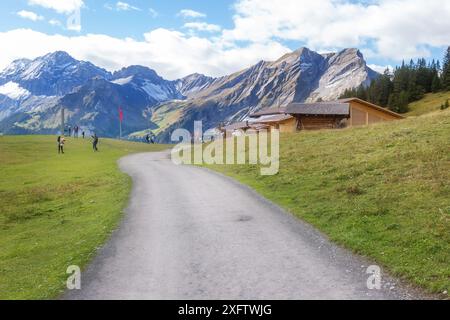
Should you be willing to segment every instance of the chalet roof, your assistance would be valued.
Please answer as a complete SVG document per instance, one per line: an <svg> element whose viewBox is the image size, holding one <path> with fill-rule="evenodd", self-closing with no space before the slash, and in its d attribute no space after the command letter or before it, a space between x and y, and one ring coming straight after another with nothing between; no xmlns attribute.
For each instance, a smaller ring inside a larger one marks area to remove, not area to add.
<svg viewBox="0 0 450 320"><path fill-rule="evenodd" d="M254 123L273 123L282 122L294 118L290 115L282 114L278 114L276 115L272 115L264 117L261 119L256 119L255 118Z"/></svg>
<svg viewBox="0 0 450 320"><path fill-rule="evenodd" d="M253 124L252 124L250 129L248 130L254 130L258 131L268 129L270 129L270 126L266 124L260 123L255 123Z"/></svg>
<svg viewBox="0 0 450 320"><path fill-rule="evenodd" d="M286 108L282 108L269 108L261 110L250 115L251 118L257 118L263 116L271 115L284 114L286 113Z"/></svg>
<svg viewBox="0 0 450 320"><path fill-rule="evenodd" d="M322 102L318 103L292 103L286 108L286 113L293 115L319 115L342 116L350 116L350 104L342 102Z"/></svg>
<svg viewBox="0 0 450 320"><path fill-rule="evenodd" d="M243 122L239 122L231 124L222 128L221 129L222 132L233 132L239 130L245 130L243 131L250 129L257 130L261 130L270 128L270 125L266 124L271 122L250 122L247 121Z"/></svg>
<svg viewBox="0 0 450 320"><path fill-rule="evenodd" d="M353 98L340 99L336 101L338 102L343 103L349 103L355 101L373 108L377 110L391 115L399 119L404 119L405 117L397 113L390 110L374 104L364 100L355 97Z"/></svg>
<svg viewBox="0 0 450 320"><path fill-rule="evenodd" d="M222 128L222 131L227 131L227 132L231 131L240 130L244 130L250 128L250 125L248 121L244 121L246 122L239 122L231 124Z"/></svg>

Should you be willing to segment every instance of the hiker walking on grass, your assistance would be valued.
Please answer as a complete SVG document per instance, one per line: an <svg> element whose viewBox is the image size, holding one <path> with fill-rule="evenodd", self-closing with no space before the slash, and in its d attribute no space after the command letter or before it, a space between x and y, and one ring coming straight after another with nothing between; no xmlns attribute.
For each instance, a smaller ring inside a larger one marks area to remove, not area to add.
<svg viewBox="0 0 450 320"><path fill-rule="evenodd" d="M96 152L98 152L98 146L97 148L99 141L99 140L98 136L94 133L93 137L92 135L93 141L93 150Z"/></svg>
<svg viewBox="0 0 450 320"><path fill-rule="evenodd" d="M147 144L155 144L155 137L153 133L149 133L151 134L147 134L146 139Z"/></svg>
<svg viewBox="0 0 450 320"><path fill-rule="evenodd" d="M65 138L61 136L58 136L57 140L58 146L58 154L64 154L64 148L65 142Z"/></svg>
<svg viewBox="0 0 450 320"><path fill-rule="evenodd" d="M82 138L85 139L85 132L83 130L82 134Z"/></svg>

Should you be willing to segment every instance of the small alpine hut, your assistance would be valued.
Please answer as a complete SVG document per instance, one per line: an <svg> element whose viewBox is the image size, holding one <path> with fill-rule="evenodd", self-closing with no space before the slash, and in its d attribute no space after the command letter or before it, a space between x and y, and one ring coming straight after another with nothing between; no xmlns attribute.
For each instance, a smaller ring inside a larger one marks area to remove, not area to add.
<svg viewBox="0 0 450 320"><path fill-rule="evenodd" d="M264 125L267 127L263 129L276 129L283 133L286 132L296 132L296 127L297 121L293 116L286 113L286 108L270 108L254 113L250 115L251 120L249 122L254 126L257 124Z"/></svg>
<svg viewBox="0 0 450 320"><path fill-rule="evenodd" d="M326 103L320 102L322 103L291 103L285 111L297 119L297 129L302 130L336 129L345 127L345 120L350 119L350 105L347 103L342 103L334 102Z"/></svg>
<svg viewBox="0 0 450 320"><path fill-rule="evenodd" d="M387 109L357 98L351 98L328 102L304 103L292 103L285 107L273 108L265 109L250 115L248 121L235 123L219 129L228 136L242 133L253 133L262 130L271 130L276 129L283 133L289 133L305 130L338 129L357 126L364 126L376 123L404 119L403 116Z"/></svg>
<svg viewBox="0 0 450 320"><path fill-rule="evenodd" d="M235 123L225 126L219 128L219 129L223 136L228 137L235 136L239 136L243 134L249 133L253 133L257 132L261 130L266 130L270 129L270 126L266 124L260 123L255 123L248 121L242 121L244 122L239 122Z"/></svg>
<svg viewBox="0 0 450 320"><path fill-rule="evenodd" d="M358 98L350 98L338 100L338 102L343 103L348 103L350 106L350 118L346 126L362 126L369 125L381 122L391 121L405 119L405 117L397 113L390 110Z"/></svg>
<svg viewBox="0 0 450 320"><path fill-rule="evenodd" d="M358 126L364 126L376 123L404 119L402 115L371 103L357 98L350 98L331 102L305 103L291 103L286 109L285 113L294 116L297 120L297 130L306 130L333 129Z"/></svg>
<svg viewBox="0 0 450 320"><path fill-rule="evenodd" d="M350 118L350 103L331 102L329 103L292 103L287 107L286 113L296 118L297 122L297 129L302 130L336 129L345 127L346 120Z"/></svg>

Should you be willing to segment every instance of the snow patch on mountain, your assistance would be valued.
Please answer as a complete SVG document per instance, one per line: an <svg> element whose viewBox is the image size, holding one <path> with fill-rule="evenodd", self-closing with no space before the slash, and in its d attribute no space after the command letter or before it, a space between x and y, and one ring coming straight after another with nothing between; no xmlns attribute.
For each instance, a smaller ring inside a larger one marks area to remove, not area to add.
<svg viewBox="0 0 450 320"><path fill-rule="evenodd" d="M0 86L0 94L4 95L13 100L21 100L26 98L30 96L31 95L29 91L23 88L18 84L14 82L10 81L2 86Z"/></svg>
<svg viewBox="0 0 450 320"><path fill-rule="evenodd" d="M124 85L128 84L133 80L133 76L129 76L129 77L117 79L112 81L112 83L120 85Z"/></svg>
<svg viewBox="0 0 450 320"><path fill-rule="evenodd" d="M157 85L148 81L145 81L143 86L142 89L151 97L159 101L166 101L170 99L171 97L170 92L168 92L167 88L159 85Z"/></svg>

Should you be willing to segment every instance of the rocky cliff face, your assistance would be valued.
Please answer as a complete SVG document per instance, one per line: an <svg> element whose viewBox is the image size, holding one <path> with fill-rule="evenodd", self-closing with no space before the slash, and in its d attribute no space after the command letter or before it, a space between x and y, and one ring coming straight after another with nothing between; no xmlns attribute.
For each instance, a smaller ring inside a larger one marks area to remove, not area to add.
<svg viewBox="0 0 450 320"><path fill-rule="evenodd" d="M363 56L359 50L355 49L346 49L339 53L335 53L324 55L326 62L326 70L321 76L317 87L314 91L310 93L306 101L316 101L320 98L325 101L334 99L342 95L346 88L354 88L362 84L368 86L372 80L379 76L376 72L368 68Z"/></svg>
<svg viewBox="0 0 450 320"><path fill-rule="evenodd" d="M124 68L112 74L87 62L77 61L64 52L57 52L32 60L16 60L0 74L0 133L52 133L58 130L58 111L63 105L67 110L68 122L91 129L104 136L118 137L117 110L120 105L125 113L124 133L136 135L150 129L157 133L160 141L168 141L173 130L180 127L191 129L195 120L202 120L206 130L222 123L246 119L250 113L267 107L284 106L294 101L298 102L336 99L347 89L356 87L362 84L368 85L378 74L368 68L362 54L356 49L347 49L337 53L319 54L303 47L272 62L262 61L251 67L228 76L212 78L197 73L175 81L166 81L153 70L140 66Z"/></svg>
<svg viewBox="0 0 450 320"><path fill-rule="evenodd" d="M211 83L216 79L199 74L193 74L173 82L179 92L184 96L188 98L192 98L194 96L198 93L203 91L209 87Z"/></svg>

